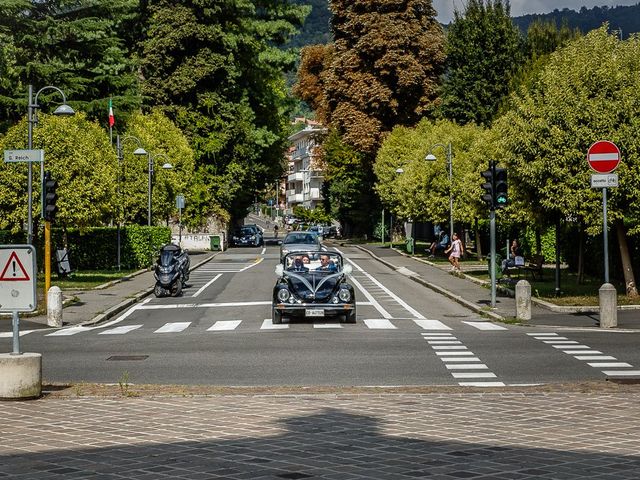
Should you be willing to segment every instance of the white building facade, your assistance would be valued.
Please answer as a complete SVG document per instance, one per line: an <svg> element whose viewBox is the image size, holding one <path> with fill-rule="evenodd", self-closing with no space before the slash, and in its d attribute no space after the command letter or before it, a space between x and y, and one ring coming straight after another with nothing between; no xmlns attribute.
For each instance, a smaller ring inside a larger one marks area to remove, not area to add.
<svg viewBox="0 0 640 480"><path fill-rule="evenodd" d="M289 140L293 146L289 163L289 173L287 177L286 196L286 210L291 214L294 207L300 205L307 209L312 209L323 203L322 189L324 178L323 172L317 159L314 155L314 151L322 135L326 134L326 128L315 125L308 125L307 127L290 136Z"/></svg>

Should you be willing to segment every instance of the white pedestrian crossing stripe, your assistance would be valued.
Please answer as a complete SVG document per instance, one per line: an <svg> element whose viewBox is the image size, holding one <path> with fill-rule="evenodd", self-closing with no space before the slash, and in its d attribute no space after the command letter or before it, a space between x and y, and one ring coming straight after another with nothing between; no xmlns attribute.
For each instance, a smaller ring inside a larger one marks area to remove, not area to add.
<svg viewBox="0 0 640 480"><path fill-rule="evenodd" d="M465 321L461 322L480 330L508 330L506 327L493 323L486 321Z"/></svg>
<svg viewBox="0 0 640 480"><path fill-rule="evenodd" d="M364 322L367 327L371 329L397 329L397 327L387 319L365 319Z"/></svg>
<svg viewBox="0 0 640 480"><path fill-rule="evenodd" d="M59 330L56 331L46 335L44 336L69 336L74 335L78 333L85 332L91 330L91 328L80 326L74 326L76 327L72 327Z"/></svg>
<svg viewBox="0 0 640 480"><path fill-rule="evenodd" d="M287 329L289 328L289 324L273 324L271 317L266 319L265 318L262 324L261 329L262 330L282 330Z"/></svg>
<svg viewBox="0 0 640 480"><path fill-rule="evenodd" d="M125 334L142 327L144 325L128 325L126 326L121 326L101 332L98 333L101 335L121 335Z"/></svg>
<svg viewBox="0 0 640 480"><path fill-rule="evenodd" d="M206 330L208 331L227 331L236 329L240 324L243 320L231 320L227 321L218 321L214 323L211 327Z"/></svg>
<svg viewBox="0 0 640 480"><path fill-rule="evenodd" d="M419 319L414 319L413 321L422 328L426 330L453 330L447 326L439 320Z"/></svg>
<svg viewBox="0 0 640 480"><path fill-rule="evenodd" d="M183 331L190 326L191 322L171 322L166 324L153 332L155 333L175 333Z"/></svg>

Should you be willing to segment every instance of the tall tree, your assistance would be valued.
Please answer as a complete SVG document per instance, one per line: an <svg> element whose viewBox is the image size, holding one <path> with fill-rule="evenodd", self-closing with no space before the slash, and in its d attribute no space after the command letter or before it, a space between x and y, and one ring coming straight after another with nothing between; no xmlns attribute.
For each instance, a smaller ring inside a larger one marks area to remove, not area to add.
<svg viewBox="0 0 640 480"><path fill-rule="evenodd" d="M309 8L291 5L287 0L224 0L190 1L157 0L150 3L149 26L142 47L141 67L144 78L143 91L153 105L161 107L183 130L192 141L199 167L209 186L208 198L214 199L236 218L243 218L247 208L254 200L254 192L265 184L279 177L283 170L283 157L288 129L287 113L289 106L282 72L292 67L296 57L293 52L276 48L293 35L301 24Z"/></svg>
<svg viewBox="0 0 640 480"><path fill-rule="evenodd" d="M640 231L640 131L639 127L640 109L640 80L636 72L640 69L640 43L636 37L622 43L603 26L572 42L552 55L534 87L513 98L512 109L495 123L510 169L510 180L514 187L514 192L530 210L548 218L561 218L584 225L588 234L595 235L602 232L601 192L590 188L590 171L585 156L590 145L597 140L607 139L616 143L622 151L623 160L617 171L620 176L620 187L609 190L608 217L616 226L627 286L630 293L637 294L625 231L637 236Z"/></svg>
<svg viewBox="0 0 640 480"><path fill-rule="evenodd" d="M114 97L114 104L120 111L130 111L140 105L135 67L130 55L132 46L124 39L136 21L136 0L79 0L71 2L63 0L0 0L0 40L7 41L0 50L6 50L5 45L11 45L11 72L14 79L10 82L0 82L0 107L12 123L16 123L26 110L27 84L33 84L35 88L52 85L62 89L74 107L87 113L89 118L102 120L106 124L107 103L110 97Z"/></svg>
<svg viewBox="0 0 640 480"><path fill-rule="evenodd" d="M454 19L447 32L447 72L443 86L442 103L442 113L444 117L462 124L472 122L481 125L489 125L509 92L512 79L519 70L524 60L522 39L518 30L514 25L510 17L510 8L508 0L468 0L464 12L454 10Z"/></svg>
<svg viewBox="0 0 640 480"><path fill-rule="evenodd" d="M371 0L332 0L330 4L333 15L332 28L334 39L334 53L329 66L324 73L323 83L332 126L342 135L345 142L364 154L371 164L385 134L397 125L413 125L434 109L437 96L437 87L444 60L444 34L436 19L431 0L388 0L383 2Z"/></svg>

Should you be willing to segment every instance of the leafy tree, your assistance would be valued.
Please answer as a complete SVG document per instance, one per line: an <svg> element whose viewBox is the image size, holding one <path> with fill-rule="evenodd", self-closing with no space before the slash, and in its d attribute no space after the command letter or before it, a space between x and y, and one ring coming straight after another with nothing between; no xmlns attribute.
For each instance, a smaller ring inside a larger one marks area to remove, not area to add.
<svg viewBox="0 0 640 480"><path fill-rule="evenodd" d="M473 125L459 126L449 121L440 121L432 123L425 119L414 128L398 127L388 136L379 151L374 168L377 178L376 189L383 203L401 218L428 221L436 223L449 223L449 196L451 192L454 202L454 222L473 223L478 216L484 214L484 209L480 201L480 171L487 166L478 160L484 157L472 151L482 135L482 129ZM446 148L450 141L452 148L452 183L449 179L446 156ZM436 161L426 161L425 156L431 151L436 157ZM441 144L435 149L430 148L437 144ZM401 173L396 171L402 169Z"/></svg>
<svg viewBox="0 0 640 480"><path fill-rule="evenodd" d="M175 197L179 194L185 195L185 204L190 206L191 212L196 211L196 197L192 192L202 188L194 177L194 153L187 139L176 125L157 109L148 114L136 113L131 118L127 134L137 138L152 157L154 165L154 174L152 178L152 223L155 224L157 220L167 220L175 213ZM138 158L132 154L137 145L133 142L124 141L123 145L124 161L122 167L122 206L127 223L147 224L148 189L148 157ZM161 167L168 162L174 167L168 171Z"/></svg>
<svg viewBox="0 0 640 480"><path fill-rule="evenodd" d="M55 224L60 226L84 228L109 223L115 219L116 207L115 197L116 189L117 163L107 135L97 123L89 121L84 113L78 113L72 117L64 118L40 114L38 126L34 130L33 142L34 148L42 148L45 153L45 167L58 182L58 208ZM27 164L1 163L0 168L0 220L0 229L10 229L15 232L25 227L27 216ZM6 135L0 139L0 149L24 149L28 122L24 119L8 130ZM33 186L34 226L38 222L40 211L40 182L38 169L34 167Z"/></svg>
<svg viewBox="0 0 640 480"><path fill-rule="evenodd" d="M421 118L433 110L437 96L437 86L444 60L444 33L435 19L436 13L430 0L387 1L383 4L366 0L332 0L330 4L333 14L332 27L334 39L334 52L329 66L323 73L323 86L330 115L330 123L343 138L344 142L366 155L371 164L384 135L397 125L414 125Z"/></svg>
<svg viewBox="0 0 640 480"><path fill-rule="evenodd" d="M293 94L307 103L313 109L316 119L322 123L328 123L329 117L329 108L327 104L327 99L325 95L326 90L323 80L322 74L330 65L334 49L332 45L311 45L301 49L301 57L297 75L298 79L292 90Z"/></svg>
<svg viewBox="0 0 640 480"><path fill-rule="evenodd" d="M590 171L585 156L590 145L596 140L607 139L616 143L622 150L624 159L619 168L620 187L609 191L609 218L616 226L621 252L627 252L625 226L633 236L640 233L640 191L637 187L640 177L640 107L639 94L640 80L637 75L640 64L640 42L637 37L622 43L603 26L570 44L552 55L534 88L523 92L512 100L513 108L495 124L510 167L510 183L515 186L514 193L533 212L540 216L563 219L583 225L589 235L596 235L602 231L601 192L590 187ZM635 294L635 284L629 256L622 253L626 284Z"/></svg>
<svg viewBox="0 0 640 480"><path fill-rule="evenodd" d="M13 124L17 122L26 109L27 85L32 84L37 89L46 85L55 85L63 90L74 108L86 112L89 119L101 119L102 125L106 123L108 98L113 97L115 106L123 111L130 111L140 105L135 67L130 57L131 47L124 38L136 20L136 0L79 0L71 2L63 0L0 0L0 39L4 41L2 51L6 54L9 48L11 73L10 81L0 82L0 108Z"/></svg>
<svg viewBox="0 0 640 480"><path fill-rule="evenodd" d="M511 81L523 63L523 45L518 29L514 26L510 17L510 8L508 0L469 0L466 4L464 13L454 10L454 19L447 32L447 74L443 85L442 104L442 116L460 123L474 122L479 125L489 125L496 114L504 98L509 94Z"/></svg>
<svg viewBox="0 0 640 480"><path fill-rule="evenodd" d="M243 218L247 208L253 201L254 191L282 175L288 125L287 113L289 106L282 72L290 68L296 59L294 53L276 48L292 36L301 25L308 8L292 5L286 0L233 0L200 2L159 0L151 3L149 10L149 26L142 44L141 70L144 76L143 91L153 105L159 106L186 133L194 147L199 171L209 191L200 190L200 197L205 203L215 199L209 206L212 213L219 205L237 218Z"/></svg>

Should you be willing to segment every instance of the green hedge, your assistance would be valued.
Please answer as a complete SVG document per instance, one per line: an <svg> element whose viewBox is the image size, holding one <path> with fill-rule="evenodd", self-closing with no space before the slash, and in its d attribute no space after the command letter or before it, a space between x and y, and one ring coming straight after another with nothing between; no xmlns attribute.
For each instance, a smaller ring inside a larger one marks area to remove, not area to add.
<svg viewBox="0 0 640 480"><path fill-rule="evenodd" d="M52 229L52 249L64 247L65 243L64 239L65 235L70 264L73 270L94 270L109 269L117 267L117 227L100 227L87 229L81 231L77 229L67 229L65 233L62 229ZM167 227L154 227L131 225L121 228L121 267L127 269L143 268L151 265L156 257L161 246L171 242L171 230Z"/></svg>

